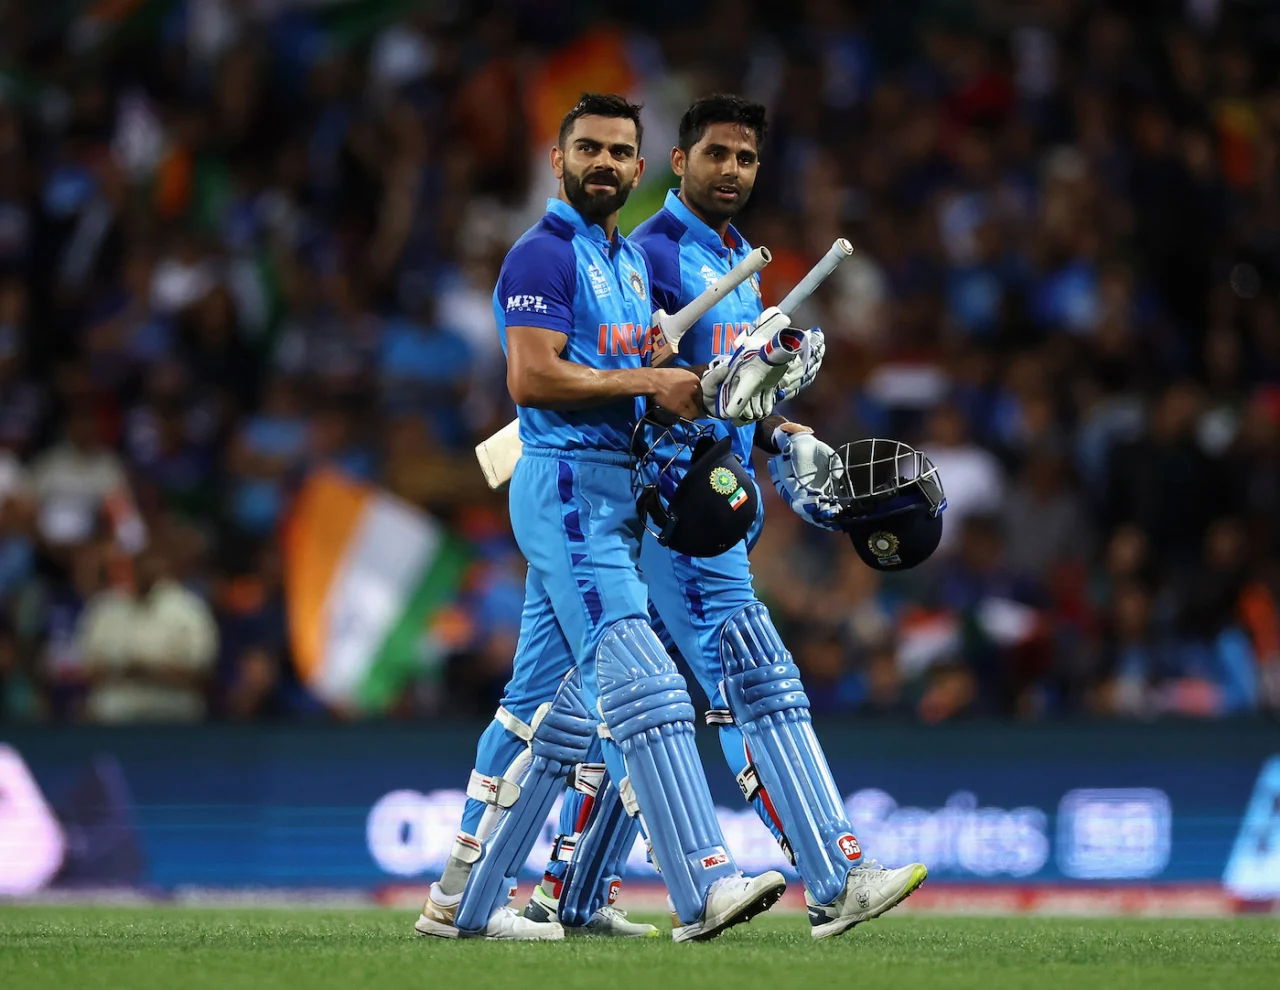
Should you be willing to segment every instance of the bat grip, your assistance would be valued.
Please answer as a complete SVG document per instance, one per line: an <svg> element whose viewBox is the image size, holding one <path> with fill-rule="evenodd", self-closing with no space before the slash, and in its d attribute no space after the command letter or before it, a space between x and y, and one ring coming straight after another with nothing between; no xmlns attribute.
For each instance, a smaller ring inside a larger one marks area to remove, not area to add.
<svg viewBox="0 0 1280 990"><path fill-rule="evenodd" d="M780 310L790 316L794 310L805 302L808 298L836 268L853 253L853 246L846 238L838 238L824 256L797 284L778 306Z"/></svg>

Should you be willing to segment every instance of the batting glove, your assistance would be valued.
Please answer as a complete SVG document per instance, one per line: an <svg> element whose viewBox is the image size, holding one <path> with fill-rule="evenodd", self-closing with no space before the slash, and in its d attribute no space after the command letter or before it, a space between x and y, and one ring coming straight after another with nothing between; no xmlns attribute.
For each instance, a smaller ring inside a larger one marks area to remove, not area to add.
<svg viewBox="0 0 1280 990"><path fill-rule="evenodd" d="M777 402L785 401L794 397L812 384L821 366L825 353L825 335L819 326L805 332L805 340L800 358L789 365L778 387Z"/></svg>
<svg viewBox="0 0 1280 990"><path fill-rule="evenodd" d="M807 523L828 531L839 531L841 528L836 521L840 513L840 504L832 495L831 463L834 457L834 450L811 433L791 434L780 427L773 432L773 442L780 452L768 460L769 473L775 488L786 504Z"/></svg>
<svg viewBox="0 0 1280 990"><path fill-rule="evenodd" d="M804 351L804 331L784 328L763 344L739 347L729 361L718 389L712 414L737 426L762 419L771 413L778 397L778 386L789 367L798 361Z"/></svg>

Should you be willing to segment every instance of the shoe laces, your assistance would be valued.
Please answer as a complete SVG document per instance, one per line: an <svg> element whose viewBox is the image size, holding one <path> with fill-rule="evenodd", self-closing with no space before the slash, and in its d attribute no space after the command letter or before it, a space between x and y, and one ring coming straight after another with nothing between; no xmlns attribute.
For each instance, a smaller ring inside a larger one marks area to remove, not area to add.
<svg viewBox="0 0 1280 990"><path fill-rule="evenodd" d="M740 872L733 874L723 876L715 880L708 891L715 891L725 886L740 885L744 885L749 882L749 878L744 874Z"/></svg>
<svg viewBox="0 0 1280 990"><path fill-rule="evenodd" d="M598 910L597 914L611 920L622 921L626 921L626 912L612 905L605 905Z"/></svg>
<svg viewBox="0 0 1280 990"><path fill-rule="evenodd" d="M888 868L884 866L876 859L867 857L863 857L860 863L852 869L856 872L887 872Z"/></svg>

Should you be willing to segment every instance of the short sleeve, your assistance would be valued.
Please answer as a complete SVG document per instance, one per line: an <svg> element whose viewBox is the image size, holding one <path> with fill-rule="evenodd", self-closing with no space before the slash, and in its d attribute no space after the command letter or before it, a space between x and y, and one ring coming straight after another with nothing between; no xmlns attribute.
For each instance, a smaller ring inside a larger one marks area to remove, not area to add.
<svg viewBox="0 0 1280 990"><path fill-rule="evenodd" d="M505 326L533 326L570 334L574 326L573 305L575 282L575 268L572 242L552 237L525 238L514 246L505 259L498 281L496 298L504 313Z"/></svg>
<svg viewBox="0 0 1280 990"><path fill-rule="evenodd" d="M684 305L678 242L664 236L647 237L640 246L647 260L650 273L653 304L655 309L661 309L668 313L674 313Z"/></svg>

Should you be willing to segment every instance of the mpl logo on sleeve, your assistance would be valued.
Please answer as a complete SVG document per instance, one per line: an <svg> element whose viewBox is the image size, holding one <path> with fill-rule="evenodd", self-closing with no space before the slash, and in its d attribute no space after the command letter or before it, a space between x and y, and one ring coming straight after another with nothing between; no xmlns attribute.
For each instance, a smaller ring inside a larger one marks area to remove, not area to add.
<svg viewBox="0 0 1280 990"><path fill-rule="evenodd" d="M545 314L549 311L542 295L534 295L523 294L508 296L506 306L506 312L521 311Z"/></svg>

